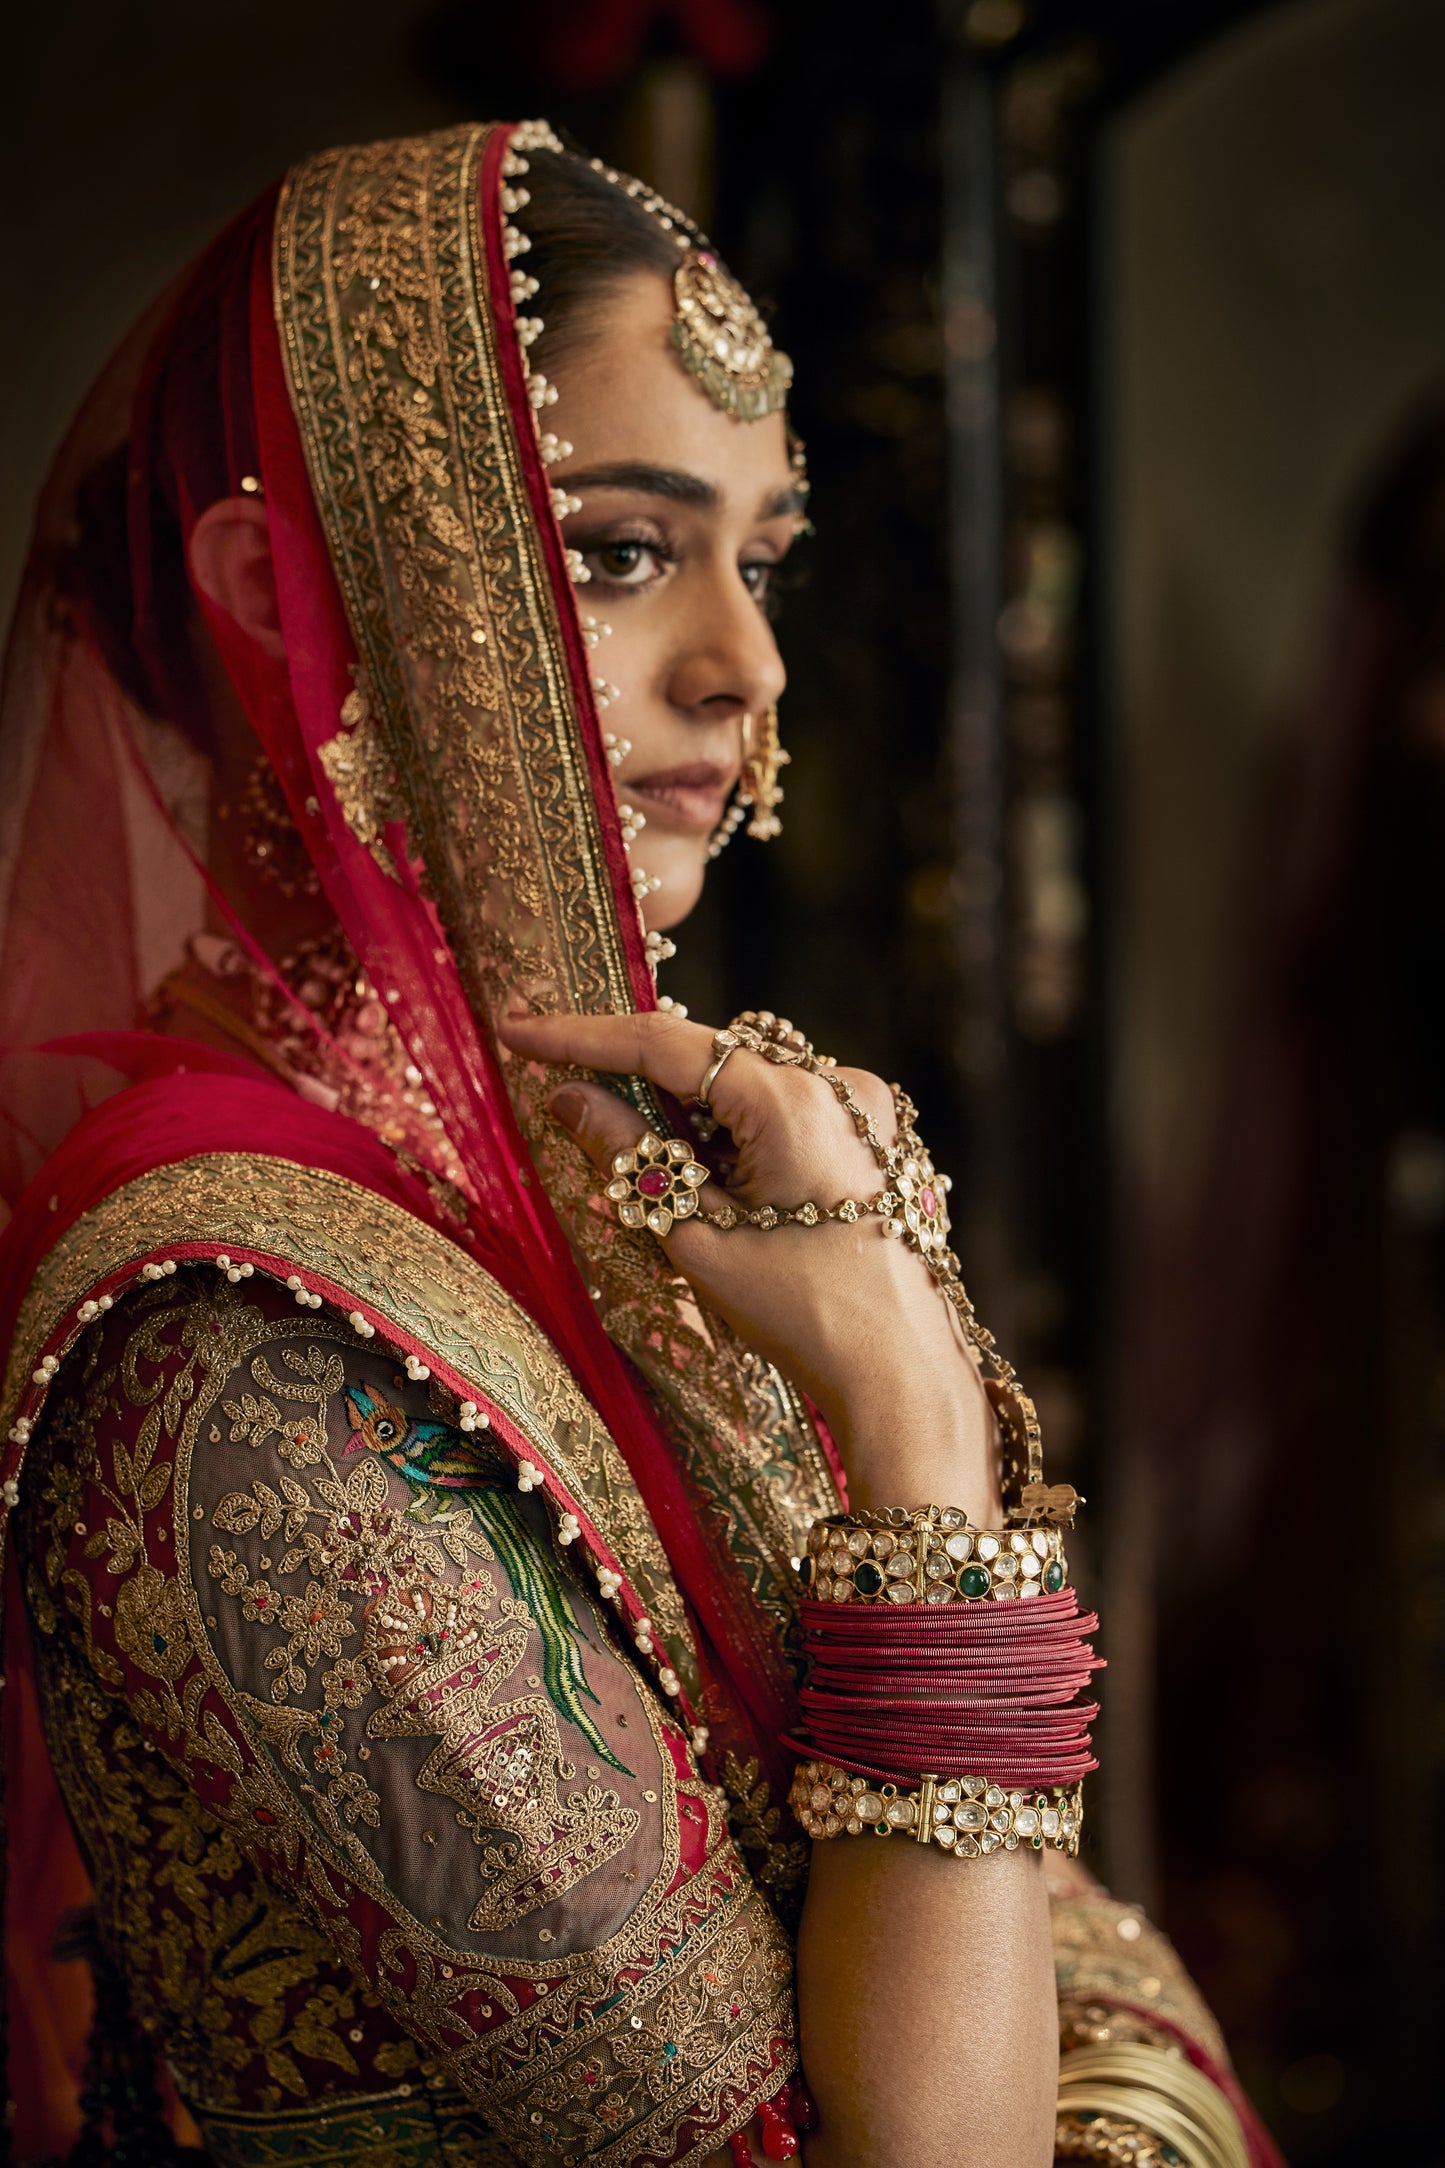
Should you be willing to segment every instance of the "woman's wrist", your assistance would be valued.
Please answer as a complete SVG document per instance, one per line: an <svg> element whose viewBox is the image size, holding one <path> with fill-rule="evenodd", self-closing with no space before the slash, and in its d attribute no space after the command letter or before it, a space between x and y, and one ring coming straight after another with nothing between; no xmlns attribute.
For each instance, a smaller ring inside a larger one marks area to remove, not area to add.
<svg viewBox="0 0 1445 2168"><path fill-rule="evenodd" d="M925 1287L928 1311L859 1340L818 1399L848 1477L850 1504L870 1510L929 1502L963 1507L978 1525L997 1525L1001 1511L995 1426L978 1374L953 1327L950 1314L931 1288Z"/></svg>

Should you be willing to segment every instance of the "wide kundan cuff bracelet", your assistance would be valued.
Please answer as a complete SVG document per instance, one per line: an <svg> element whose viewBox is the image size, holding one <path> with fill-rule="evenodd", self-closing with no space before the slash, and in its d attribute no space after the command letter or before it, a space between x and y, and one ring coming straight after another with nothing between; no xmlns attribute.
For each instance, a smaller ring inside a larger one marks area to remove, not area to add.
<svg viewBox="0 0 1445 2168"><path fill-rule="evenodd" d="M839 1836L902 1836L971 1858L1028 1846L1034 1850L1055 1849L1072 1857L1077 1854L1083 1819L1082 1783L1036 1791L1003 1788L976 1774L951 1779L925 1774L915 1791L853 1775L825 1761L799 1763L788 1802L806 1834L818 1840Z"/></svg>
<svg viewBox="0 0 1445 2168"><path fill-rule="evenodd" d="M1068 1582L1068 1563L1057 1527L1005 1530L975 1529L962 1509L927 1508L832 1516L814 1523L797 1570L808 1595L816 1601L938 1605L961 1601L1009 1601L1059 1593Z"/></svg>

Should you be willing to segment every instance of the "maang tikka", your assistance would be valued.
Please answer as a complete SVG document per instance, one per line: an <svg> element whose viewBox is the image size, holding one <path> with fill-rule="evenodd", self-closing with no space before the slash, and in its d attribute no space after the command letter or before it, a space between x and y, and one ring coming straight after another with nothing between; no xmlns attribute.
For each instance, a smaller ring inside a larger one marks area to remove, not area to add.
<svg viewBox="0 0 1445 2168"><path fill-rule="evenodd" d="M592 167L646 210L672 239L682 255L673 279L675 313L671 337L684 367L693 375L716 406L742 420L753 421L784 409L794 373L790 357L774 346L765 320L744 288L723 266L703 234L686 215L635 177L626 176L594 157Z"/></svg>

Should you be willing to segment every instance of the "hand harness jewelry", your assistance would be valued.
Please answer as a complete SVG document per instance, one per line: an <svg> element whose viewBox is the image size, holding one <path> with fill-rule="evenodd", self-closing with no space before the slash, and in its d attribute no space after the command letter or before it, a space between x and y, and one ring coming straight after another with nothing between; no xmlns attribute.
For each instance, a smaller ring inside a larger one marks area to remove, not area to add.
<svg viewBox="0 0 1445 2168"><path fill-rule="evenodd" d="M1061 1538L1081 1501L1071 1485L1044 1483L1038 1415L1015 1373L975 1314L949 1241L948 1190L918 1134L913 1103L894 1085L897 1134L888 1145L846 1081L789 1020L767 1011L745 1011L716 1034L696 1098L710 1127L709 1098L723 1067L738 1050L819 1076L845 1109L885 1179L878 1193L838 1204L705 1208L697 1198L709 1175L684 1143L647 1134L633 1150L614 1156L607 1192L625 1225L665 1236L679 1217L698 1217L723 1232L879 1218L885 1233L918 1254L958 1316L998 1423L1004 1525L978 1528L963 1509L928 1506L835 1514L814 1522L799 1561L799 1624L808 1677L799 1694L799 1731L782 1742L800 1757L788 1804L809 1837L901 1837L970 1860L1027 1847L1076 1854L1082 1827L1082 1778L1094 1767L1089 1728L1098 1710L1082 1697L1099 1662L1086 1638L1098 1621L1079 1611Z"/></svg>
<svg viewBox="0 0 1445 2168"><path fill-rule="evenodd" d="M984 1371L1000 1434L1003 1489L1008 1525L1071 1527L1081 1499L1069 1483L1044 1483L1040 1430L1035 1405L976 1312L962 1280L960 1260L950 1245L949 1176L938 1172L917 1130L916 1107L898 1085L892 1087L897 1129L894 1141L887 1145L830 1057L822 1057L791 1023L768 1012L746 1011L714 1039L714 1045L732 1035L739 1044L769 1060L805 1068L828 1086L873 1154L885 1186L869 1198L848 1198L831 1207L808 1200L790 1207L728 1205L701 1215L723 1231L744 1225L766 1231L785 1225L817 1226L831 1220L854 1223L866 1217L880 1218L885 1236L897 1240L920 1257L957 1314L967 1342Z"/></svg>

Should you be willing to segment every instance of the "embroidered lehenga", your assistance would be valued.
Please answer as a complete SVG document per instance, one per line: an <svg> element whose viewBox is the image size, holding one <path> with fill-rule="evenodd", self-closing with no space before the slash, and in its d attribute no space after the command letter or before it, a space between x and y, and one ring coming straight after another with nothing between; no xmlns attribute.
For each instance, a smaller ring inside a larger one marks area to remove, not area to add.
<svg viewBox="0 0 1445 2168"><path fill-rule="evenodd" d="M3 1242L5 1499L29 1634L12 1634L21 1717L33 1674L50 1758L94 1888L97 1942L216 2163L704 2162L795 2077L791 1946L808 1849L784 1808L794 1687L793 1559L841 1493L830 1445L789 1383L696 1309L655 1242L604 1212L593 1170L544 1113L545 1074L499 1053L490 1025L506 1001L616 1012L656 1003L548 473L546 416L517 326L524 240L510 216L532 131L481 127L312 158L236 223L139 330L81 416L48 491L7 675L3 784L6 1186L16 1208ZM1240 2105L1214 2026L1155 1931L1077 1877L1055 1900L1064 2047L1136 2042L1191 2062ZM184 534L207 503L250 491L266 507L285 654L269 658L199 597L245 728L179 638ZM1082 2091L1060 2127L1065 2154L1178 2160L1154 2125ZM11 1768L18 1828L41 1770ZM21 2140L43 2123L17 2069Z"/></svg>

